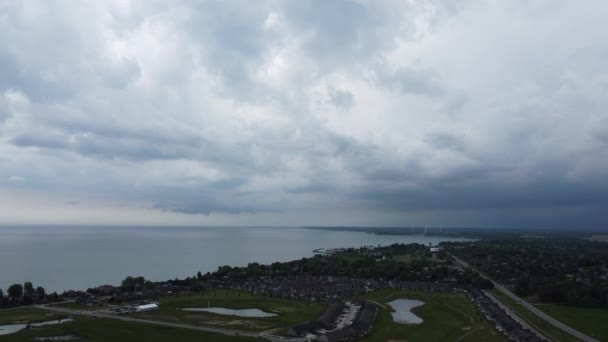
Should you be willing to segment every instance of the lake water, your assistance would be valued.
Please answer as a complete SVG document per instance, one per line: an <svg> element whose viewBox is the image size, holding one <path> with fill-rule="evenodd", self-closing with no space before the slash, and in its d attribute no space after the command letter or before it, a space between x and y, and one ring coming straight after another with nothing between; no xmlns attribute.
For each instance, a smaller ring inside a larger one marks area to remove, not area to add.
<svg viewBox="0 0 608 342"><path fill-rule="evenodd" d="M398 299L387 303L395 310L392 314L393 320L398 323L407 324L419 324L423 322L423 320L412 312L411 310L416 307L423 306L424 302L418 300L408 299Z"/></svg>
<svg viewBox="0 0 608 342"><path fill-rule="evenodd" d="M243 317L251 317L255 318L268 317L273 317L278 314L273 313L269 313L261 310L253 308L243 309L232 309L217 307L212 307L210 308L183 308L182 311L191 311L206 312L223 315Z"/></svg>
<svg viewBox="0 0 608 342"><path fill-rule="evenodd" d="M250 262L271 263L277 261L287 261L314 255L313 250L319 248L356 247L367 245L388 245L394 243L437 243L448 240L453 241L464 239L418 236L398 236L378 235L359 232L317 230L298 228L265 228L233 227L229 228L141 227L61 227L57 226L33 227L5 227L0 227L0 288L5 290L13 283L33 282L34 286L43 286L49 291L60 291L68 289L82 289L107 284L118 285L127 276L143 276L147 279L158 281L195 275L199 271L203 272L214 271L221 265L245 266Z"/></svg>
<svg viewBox="0 0 608 342"><path fill-rule="evenodd" d="M26 328L28 324L19 323L19 324L0 325L0 335L6 335L18 332ZM48 321L34 323L30 323L30 327L37 327L56 324L65 323L72 321L69 317L65 319Z"/></svg>

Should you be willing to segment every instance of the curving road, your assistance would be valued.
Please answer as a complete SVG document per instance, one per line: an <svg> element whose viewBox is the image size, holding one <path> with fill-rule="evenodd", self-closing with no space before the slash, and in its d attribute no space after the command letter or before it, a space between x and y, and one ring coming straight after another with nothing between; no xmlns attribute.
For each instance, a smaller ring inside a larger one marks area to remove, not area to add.
<svg viewBox="0 0 608 342"><path fill-rule="evenodd" d="M451 254L449 254L456 262L465 267L475 271L485 278L491 281L495 288L521 305L539 317L551 324L579 339L586 342L600 342L600 341L581 332L555 319L531 304L521 298L503 286L496 282L486 275L480 272L466 262Z"/></svg>

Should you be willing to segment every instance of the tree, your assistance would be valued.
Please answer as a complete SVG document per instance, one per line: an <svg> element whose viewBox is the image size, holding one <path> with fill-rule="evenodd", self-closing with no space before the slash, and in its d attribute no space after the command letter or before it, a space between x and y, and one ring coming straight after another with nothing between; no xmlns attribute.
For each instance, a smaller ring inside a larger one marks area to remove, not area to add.
<svg viewBox="0 0 608 342"><path fill-rule="evenodd" d="M494 287L493 283L489 280L480 276L478 276L472 280L472 285L480 289L484 289L488 290L493 288Z"/></svg>
<svg viewBox="0 0 608 342"><path fill-rule="evenodd" d="M131 276L128 276L122 281L121 286L124 290L129 291L133 291L135 287L136 283L135 279Z"/></svg>
<svg viewBox="0 0 608 342"><path fill-rule="evenodd" d="M59 300L59 294L58 296L57 292L54 292L48 295L48 297L49 301L51 302L55 302Z"/></svg>
<svg viewBox="0 0 608 342"><path fill-rule="evenodd" d="M122 281L121 286L125 291L133 291L137 288L141 288L143 287L145 282L145 278L141 276L136 277L128 276Z"/></svg>
<svg viewBox="0 0 608 342"><path fill-rule="evenodd" d="M38 299L38 301L41 302L43 301L46 294L45 289L43 287L39 286L36 288L36 292Z"/></svg>
<svg viewBox="0 0 608 342"><path fill-rule="evenodd" d="M23 292L25 296L32 296L34 292L34 288L32 283L30 282L25 282L23 286Z"/></svg>
<svg viewBox="0 0 608 342"><path fill-rule="evenodd" d="M249 263L247 266L247 274L250 276L256 276L261 274L261 271L260 264L256 262L252 262L254 263Z"/></svg>
<svg viewBox="0 0 608 342"><path fill-rule="evenodd" d="M14 299L17 298L21 298L23 295L23 286L20 284L14 284L10 286L7 291L9 297Z"/></svg>
<svg viewBox="0 0 608 342"><path fill-rule="evenodd" d="M528 296L530 287L528 279L524 278L520 278L515 288L515 291L517 295L524 297Z"/></svg>
<svg viewBox="0 0 608 342"><path fill-rule="evenodd" d="M136 286L139 288L143 287L143 286L145 282L145 278L143 276L139 276L134 279L135 281Z"/></svg>

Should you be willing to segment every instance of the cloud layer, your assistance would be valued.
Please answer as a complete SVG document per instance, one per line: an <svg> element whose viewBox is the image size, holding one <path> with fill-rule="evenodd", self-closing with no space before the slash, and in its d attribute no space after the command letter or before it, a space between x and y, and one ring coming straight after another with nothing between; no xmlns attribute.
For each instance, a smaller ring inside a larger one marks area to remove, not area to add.
<svg viewBox="0 0 608 342"><path fill-rule="evenodd" d="M605 2L535 1L500 2L438 1L359 1L255 1L161 3L156 1L52 2L3 2L0 6L0 137L0 200L5 204L1 222L72 222L105 223L104 215L116 217L117 223L200 224L352 225L557 226L596 227L608 225L608 37L602 29L608 10Z"/></svg>

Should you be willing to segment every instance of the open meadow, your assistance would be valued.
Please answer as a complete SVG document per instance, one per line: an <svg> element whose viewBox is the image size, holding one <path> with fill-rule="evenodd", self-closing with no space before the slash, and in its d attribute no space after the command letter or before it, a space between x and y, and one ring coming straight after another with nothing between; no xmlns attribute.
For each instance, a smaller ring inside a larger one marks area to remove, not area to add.
<svg viewBox="0 0 608 342"><path fill-rule="evenodd" d="M525 307L496 289L493 289L492 292L496 298L497 298L504 304L509 307L523 319L528 324L552 341L567 342L580 342L581 340L554 326L530 311Z"/></svg>
<svg viewBox="0 0 608 342"><path fill-rule="evenodd" d="M192 342L208 341L219 342L235 342L260 341L253 338L228 336L192 330L159 326L141 323L126 322L110 319L88 318L79 318L71 322L57 325L29 329L10 335L0 336L0 342L29 342L38 337L47 337L56 336L75 335L80 337L88 342L164 342L169 341Z"/></svg>
<svg viewBox="0 0 608 342"><path fill-rule="evenodd" d="M250 331L263 331L277 333L282 333L292 326L316 319L321 316L327 305L320 303L308 304L300 301L258 296L249 293L237 291L228 291L222 290L212 291L202 294L172 297L164 297L160 299L160 306L159 310L150 311L134 314L133 317L208 326ZM269 313L275 313L277 316L258 318L229 316L203 312L182 311L181 308L205 308L209 306L236 309L259 309Z"/></svg>
<svg viewBox="0 0 608 342"><path fill-rule="evenodd" d="M563 305L543 304L541 305L537 305L538 308L550 315L554 318L592 337L601 341L608 341L608 323L608 309L602 308L589 308Z"/></svg>
<svg viewBox="0 0 608 342"><path fill-rule="evenodd" d="M0 310L0 325L19 323L32 323L45 321L55 320L66 317L60 315L39 309L30 307L21 307L23 308L8 309Z"/></svg>
<svg viewBox="0 0 608 342"><path fill-rule="evenodd" d="M478 308L473 304L462 294L418 292L386 289L367 294L365 297L382 305L380 309L371 334L360 340L366 342L389 341L406 341L410 342L453 341L471 342L484 341L490 342L507 341L505 337L496 330L492 322L485 320ZM416 299L424 302L425 304L411 311L424 320L422 324L402 324L394 322L391 315L392 310L387 303L399 298L408 299Z"/></svg>

